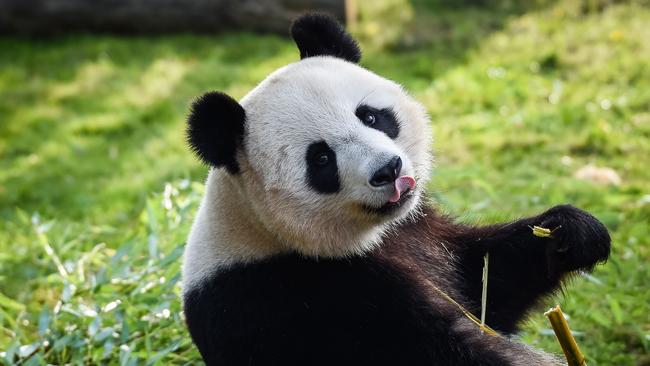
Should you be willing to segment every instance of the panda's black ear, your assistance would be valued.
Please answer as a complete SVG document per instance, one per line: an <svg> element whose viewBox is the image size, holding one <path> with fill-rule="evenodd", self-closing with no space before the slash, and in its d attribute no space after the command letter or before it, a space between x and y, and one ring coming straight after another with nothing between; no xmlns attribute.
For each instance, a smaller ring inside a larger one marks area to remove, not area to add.
<svg viewBox="0 0 650 366"><path fill-rule="evenodd" d="M216 92L209 92L200 97L192 104L187 123L187 139L191 148L203 162L215 167L225 167L229 173L236 174L240 171L236 158L236 151L243 144L244 125L246 116L243 107L235 100L224 93Z"/></svg>
<svg viewBox="0 0 650 366"><path fill-rule="evenodd" d="M342 25L333 18L327 15L318 13L308 13L296 19L291 26L291 34L300 51L301 59L316 56L332 56L344 59L354 63L358 63L361 57L361 52L357 43L345 30Z"/></svg>

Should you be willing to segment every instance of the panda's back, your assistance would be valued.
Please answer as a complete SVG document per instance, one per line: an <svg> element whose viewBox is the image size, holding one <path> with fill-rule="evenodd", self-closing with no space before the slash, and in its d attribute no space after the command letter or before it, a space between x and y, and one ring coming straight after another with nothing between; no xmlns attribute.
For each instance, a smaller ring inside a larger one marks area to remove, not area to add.
<svg viewBox="0 0 650 366"><path fill-rule="evenodd" d="M185 294L185 313L191 334L208 365L424 365L452 365L465 358L462 345L450 333L450 319L439 312L406 274L398 270L382 256L376 255L346 259L314 260L295 255L281 255L256 263L236 265L217 273L208 281ZM472 365L475 361L468 360L462 364Z"/></svg>

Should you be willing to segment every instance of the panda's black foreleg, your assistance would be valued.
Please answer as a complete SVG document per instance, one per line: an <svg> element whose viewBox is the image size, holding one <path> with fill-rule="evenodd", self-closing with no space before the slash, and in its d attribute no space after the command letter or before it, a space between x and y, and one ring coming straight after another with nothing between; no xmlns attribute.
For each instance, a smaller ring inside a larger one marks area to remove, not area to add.
<svg viewBox="0 0 650 366"><path fill-rule="evenodd" d="M594 217L586 212L569 205L562 205L554 207L540 215L515 221L510 223L481 227L467 228L461 238L462 254L459 259L460 269L464 276L467 286L465 293L470 302L469 307L476 314L480 313L483 260L485 253L489 251L489 270L487 300L486 323L496 329L508 333L515 331L517 324L531 307L542 297L551 293L559 287L562 279L566 274L578 270L591 270L594 265L607 259L610 252L610 236L604 225ZM533 234L534 226L547 229L551 232Z"/></svg>

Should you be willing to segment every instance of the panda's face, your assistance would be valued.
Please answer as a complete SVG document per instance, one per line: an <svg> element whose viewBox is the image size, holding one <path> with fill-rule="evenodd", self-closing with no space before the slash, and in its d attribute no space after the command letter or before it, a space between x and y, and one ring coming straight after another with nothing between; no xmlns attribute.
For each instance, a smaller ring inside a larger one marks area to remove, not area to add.
<svg viewBox="0 0 650 366"><path fill-rule="evenodd" d="M204 200L194 232L211 234L215 225L224 225L215 205L222 205L225 216L239 206L250 222L230 225L260 227L284 248L315 256L340 256L367 251L380 241L382 235L390 226L414 213L430 168L428 119L422 107L405 93L400 86L359 66L360 51L356 43L335 20L314 13L299 18L292 27L292 35L298 46L302 60L279 69L264 80L239 103L226 95L218 92L208 93L194 103L188 121L189 143L201 159L218 169L209 174L207 190L212 200ZM229 238L236 233L237 227L224 228ZM235 242L234 247L241 251L243 247Z"/></svg>
<svg viewBox="0 0 650 366"><path fill-rule="evenodd" d="M243 148L237 158L241 169L240 183L262 222L285 242L308 254L327 255L346 252L345 241L353 241L353 249L361 242L369 244L376 242L386 225L408 216L416 205L430 165L428 152L429 138L427 117L420 105L414 101L396 84L351 63L330 57L313 57L288 66L272 74L240 102L246 113Z"/></svg>

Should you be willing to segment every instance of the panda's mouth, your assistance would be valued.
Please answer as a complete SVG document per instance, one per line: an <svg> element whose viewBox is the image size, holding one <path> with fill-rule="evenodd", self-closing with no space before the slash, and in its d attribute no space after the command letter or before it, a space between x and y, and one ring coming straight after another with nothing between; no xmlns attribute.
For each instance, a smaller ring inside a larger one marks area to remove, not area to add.
<svg viewBox="0 0 650 366"><path fill-rule="evenodd" d="M364 210L369 213L383 215L387 215L393 213L399 209L400 207L414 196L414 192L411 188L407 188L400 196L399 200L392 202L388 202L383 205L378 207L366 205L362 205Z"/></svg>

